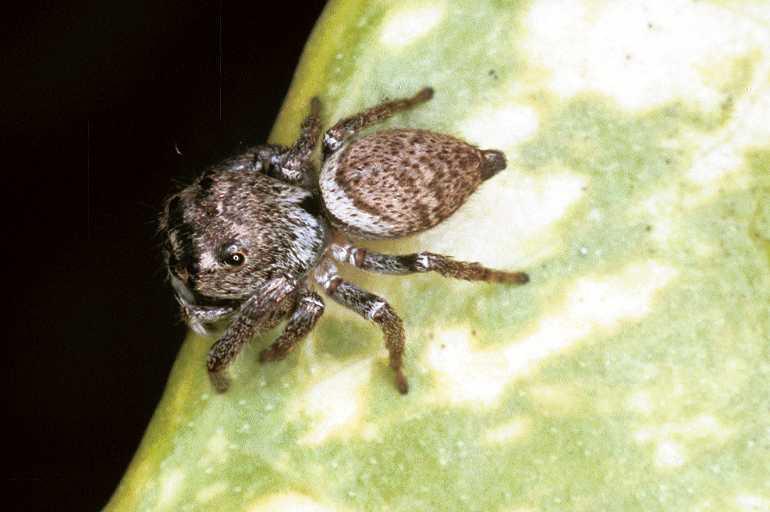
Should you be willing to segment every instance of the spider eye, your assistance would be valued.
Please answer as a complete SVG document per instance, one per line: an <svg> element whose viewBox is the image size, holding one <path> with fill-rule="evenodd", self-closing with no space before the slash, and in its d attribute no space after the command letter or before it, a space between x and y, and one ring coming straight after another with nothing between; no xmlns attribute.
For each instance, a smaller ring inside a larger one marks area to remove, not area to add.
<svg viewBox="0 0 770 512"><path fill-rule="evenodd" d="M229 266L233 267L237 267L241 266L245 263L246 259L246 255L240 249L236 244L228 244L223 247L222 252L222 262Z"/></svg>
<svg viewBox="0 0 770 512"><path fill-rule="evenodd" d="M224 260L225 263L231 266L241 266L245 261L245 257L242 253L236 252L226 256Z"/></svg>

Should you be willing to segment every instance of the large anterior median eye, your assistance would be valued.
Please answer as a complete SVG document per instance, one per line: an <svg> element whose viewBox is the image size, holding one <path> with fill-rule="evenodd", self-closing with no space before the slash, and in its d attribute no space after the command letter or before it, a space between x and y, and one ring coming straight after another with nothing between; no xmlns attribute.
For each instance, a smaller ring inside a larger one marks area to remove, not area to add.
<svg viewBox="0 0 770 512"><path fill-rule="evenodd" d="M244 264L246 260L246 255L239 245L235 243L228 243L223 246L221 250L221 261L228 266L238 267Z"/></svg>

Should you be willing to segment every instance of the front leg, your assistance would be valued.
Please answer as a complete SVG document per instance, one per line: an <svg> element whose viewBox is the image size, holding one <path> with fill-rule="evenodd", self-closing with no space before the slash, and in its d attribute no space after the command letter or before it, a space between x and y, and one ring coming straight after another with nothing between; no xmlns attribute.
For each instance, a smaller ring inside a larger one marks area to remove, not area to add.
<svg viewBox="0 0 770 512"><path fill-rule="evenodd" d="M276 168L281 178L289 183L308 187L312 187L314 169L310 161L312 153L317 143L320 133L321 126L320 119L320 100L316 97L312 97L310 105L310 112L301 125L300 134L297 140L287 151Z"/></svg>
<svg viewBox="0 0 770 512"><path fill-rule="evenodd" d="M281 163L289 149L287 147L275 144L264 144L250 147L237 155L225 160L211 170L244 171L255 171L270 175L276 173L272 170Z"/></svg>
<svg viewBox="0 0 770 512"><path fill-rule="evenodd" d="M385 345L389 352L390 366L396 374L395 383L400 393L404 394L408 393L408 383L403 371L403 355L405 344L405 336L402 321L385 300L378 296L361 289L350 283L343 280L337 273L336 268L331 261L327 260L320 265L316 274L316 279L323 287L325 292L337 302L357 313L361 316L378 324L384 333Z"/></svg>
<svg viewBox="0 0 770 512"><path fill-rule="evenodd" d="M317 321L323 314L325 306L321 297L313 292L307 291L298 298L296 308L292 314L282 334L267 348L262 351L259 356L260 362L277 361L285 358L296 346L314 327Z"/></svg>
<svg viewBox="0 0 770 512"><path fill-rule="evenodd" d="M186 324L196 333L200 335L208 335L206 325L219 321L234 313L234 308L227 306L203 306L187 303L183 298L177 297L181 310L182 317Z"/></svg>
<svg viewBox="0 0 770 512"><path fill-rule="evenodd" d="M530 281L528 274L521 272L510 272L491 269L474 262L457 261L449 257L429 252L425 252L402 255L391 255L383 254L346 244L333 244L330 249L332 256L338 261L350 264L367 271L380 273L401 275L434 271L446 277L475 281L481 281L511 284L525 284Z"/></svg>
<svg viewBox="0 0 770 512"><path fill-rule="evenodd" d="M245 344L262 328L274 319L274 313L281 308L283 301L290 297L296 290L296 281L281 277L270 281L256 293L250 297L243 303L237 316L230 325L223 336L213 345L208 354L207 367L212 384L218 392L225 392L229 386L229 381L226 375L226 370L230 364L240 352Z"/></svg>

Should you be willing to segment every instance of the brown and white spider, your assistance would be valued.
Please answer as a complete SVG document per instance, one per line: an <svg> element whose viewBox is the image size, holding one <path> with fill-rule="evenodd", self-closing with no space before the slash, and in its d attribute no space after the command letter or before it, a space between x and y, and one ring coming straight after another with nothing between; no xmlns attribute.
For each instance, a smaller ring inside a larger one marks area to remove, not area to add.
<svg viewBox="0 0 770 512"><path fill-rule="evenodd" d="M210 168L187 187L167 199L160 221L166 265L185 319L196 332L206 333L206 325L229 316L233 318L223 336L211 347L206 364L213 384L219 392L228 389L227 368L246 343L259 331L270 328L289 317L282 335L259 355L262 362L282 360L313 327L324 311L324 301L311 287L314 280L326 295L381 327L399 392L406 393L409 387L402 368L405 339L402 321L385 300L340 278L335 262L350 264L364 270L388 274L404 274L433 271L452 278L519 284L529 282L524 272L505 272L427 252L403 255L386 255L355 246L354 239L387 239L408 236L433 227L454 213L481 184L507 166L502 151L482 150L449 135L414 129L388 129L361 136L360 130L430 99L434 91L427 87L412 97L386 102L338 122L323 135L323 161L318 179L310 158L320 134L320 100L313 98L299 137L292 147L273 145L255 146Z"/></svg>

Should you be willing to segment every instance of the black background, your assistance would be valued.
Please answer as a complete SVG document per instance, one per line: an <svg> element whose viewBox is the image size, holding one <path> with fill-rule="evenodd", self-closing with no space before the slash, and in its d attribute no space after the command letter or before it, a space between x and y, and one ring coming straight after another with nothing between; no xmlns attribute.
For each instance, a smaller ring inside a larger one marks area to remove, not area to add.
<svg viewBox="0 0 770 512"><path fill-rule="evenodd" d="M206 165L224 157L241 143L264 142L288 88L303 46L324 5L321 1L229 2L96 2L42 7L5 15L6 28L1 27L3 72L1 121L3 135L2 188L6 213L5 320L12 327L5 337L9 402L4 445L9 447L6 482L10 489L1 508L16 510L97 510L105 505L130 461L156 405L185 332L164 276L155 230L158 208L176 180L187 182Z"/></svg>

